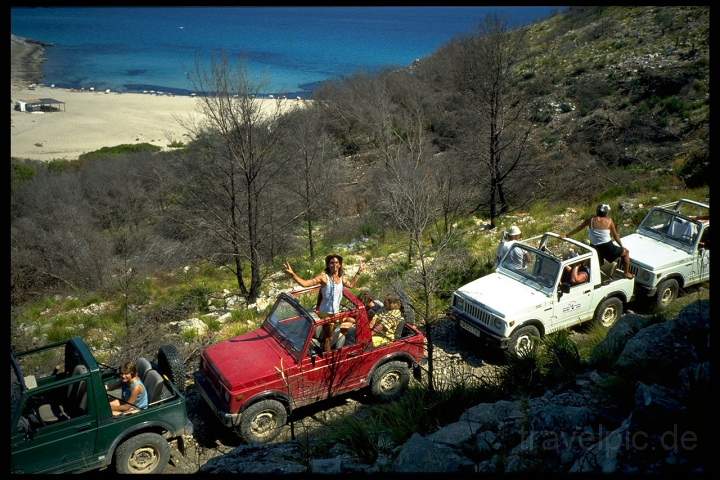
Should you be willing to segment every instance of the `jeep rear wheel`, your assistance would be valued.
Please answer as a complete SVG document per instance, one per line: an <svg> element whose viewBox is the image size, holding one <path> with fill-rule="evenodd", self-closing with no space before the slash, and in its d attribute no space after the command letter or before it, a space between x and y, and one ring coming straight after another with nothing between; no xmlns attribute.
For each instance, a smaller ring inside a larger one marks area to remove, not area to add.
<svg viewBox="0 0 720 480"><path fill-rule="evenodd" d="M274 400L264 400L253 404L242 413L240 425L240 433L242 438L249 444L256 444L265 443L275 438L287 421L287 412L284 405L278 401Z"/></svg>
<svg viewBox="0 0 720 480"><path fill-rule="evenodd" d="M677 298L679 287L677 280L671 278L663 281L657 286L657 291L655 299L655 308L657 311L661 311L665 309Z"/></svg>
<svg viewBox="0 0 720 480"><path fill-rule="evenodd" d="M532 351L537 345L540 338L540 331L534 326L530 325L519 328L513 332L509 339L508 352L518 357L526 355Z"/></svg>
<svg viewBox="0 0 720 480"><path fill-rule="evenodd" d="M170 455L170 448L166 440L158 434L149 432L140 434L124 441L117 449L115 455L115 466L117 473L126 474L144 474L161 473L169 461Z"/></svg>
<svg viewBox="0 0 720 480"><path fill-rule="evenodd" d="M373 374L371 381L371 392L377 398L383 401L389 401L398 398L405 390L409 382L410 377L408 365L400 361L392 361L380 366Z"/></svg>
<svg viewBox="0 0 720 480"><path fill-rule="evenodd" d="M615 324L622 314L623 310L623 304L621 300L615 297L611 297L600 303L596 309L593 319L593 324L606 328L608 328Z"/></svg>

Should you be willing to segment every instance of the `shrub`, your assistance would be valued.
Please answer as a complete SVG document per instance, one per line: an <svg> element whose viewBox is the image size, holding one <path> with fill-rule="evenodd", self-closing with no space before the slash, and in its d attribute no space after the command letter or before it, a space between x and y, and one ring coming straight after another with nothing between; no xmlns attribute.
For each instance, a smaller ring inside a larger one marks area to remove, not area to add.
<svg viewBox="0 0 720 480"><path fill-rule="evenodd" d="M36 172L35 168L31 165L26 163L22 163L17 161L13 161L12 164L11 176L13 183L19 184L31 180L35 176Z"/></svg>
<svg viewBox="0 0 720 480"><path fill-rule="evenodd" d="M566 381L574 378L581 365L581 359L577 345L570 338L570 333L566 330L561 330L543 338L543 346L545 349L545 363L543 366L546 378L551 381Z"/></svg>
<svg viewBox="0 0 720 480"><path fill-rule="evenodd" d="M110 147L104 147L98 150L82 154L78 158L78 160L84 160L100 158L111 155L145 152L149 152L153 153L161 150L160 147L147 143L139 143L137 144L123 144Z"/></svg>
<svg viewBox="0 0 720 480"><path fill-rule="evenodd" d="M208 330L211 332L215 332L219 331L222 325L215 317L201 317L201 320L208 326Z"/></svg>
<svg viewBox="0 0 720 480"><path fill-rule="evenodd" d="M208 312L208 300L211 292L210 289L204 286L197 286L192 288L182 297L182 304L189 306L193 310L203 313Z"/></svg>
<svg viewBox="0 0 720 480"><path fill-rule="evenodd" d="M77 161L66 160L60 159L54 159L47 163L46 167L49 173L60 173L65 172L71 170L79 170L81 163Z"/></svg>
<svg viewBox="0 0 720 480"><path fill-rule="evenodd" d="M694 188L707 185L710 177L710 167L709 154L707 149L698 149L690 152L687 158L677 170L677 174L681 177L687 187Z"/></svg>
<svg viewBox="0 0 720 480"><path fill-rule="evenodd" d="M191 342L195 341L198 337L198 333L196 329L189 329L184 331L183 332L181 336L186 342Z"/></svg>
<svg viewBox="0 0 720 480"><path fill-rule="evenodd" d="M581 359L587 361L598 362L603 365L609 365L612 361L605 356L603 352L596 348L607 336L608 329L596 324L592 324L584 334L582 338L578 343L578 349Z"/></svg>
<svg viewBox="0 0 720 480"><path fill-rule="evenodd" d="M378 454L378 431L367 421L352 416L347 418L343 421L333 426L329 437L336 442L345 445L350 448L357 457L363 462L368 464L372 464L376 461Z"/></svg>
<svg viewBox="0 0 720 480"><path fill-rule="evenodd" d="M502 389L506 394L511 395L522 393L527 394L539 391L543 383L543 373L542 369L544 361L541 350L537 345L532 350L521 356L507 355L507 360L505 365L501 367L501 381Z"/></svg>

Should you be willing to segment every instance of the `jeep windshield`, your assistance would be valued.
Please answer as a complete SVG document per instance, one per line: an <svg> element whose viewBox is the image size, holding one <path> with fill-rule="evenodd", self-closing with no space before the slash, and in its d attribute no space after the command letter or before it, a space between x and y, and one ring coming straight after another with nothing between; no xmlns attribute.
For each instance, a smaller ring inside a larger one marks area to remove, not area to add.
<svg viewBox="0 0 720 480"><path fill-rule="evenodd" d="M278 301L273 309L264 322L263 327L280 343L284 345L287 350L291 352L297 360L300 356L312 325L311 319L306 316L306 314L284 298L281 297Z"/></svg>
<svg viewBox="0 0 720 480"><path fill-rule="evenodd" d="M647 215L638 228L639 232L657 239L665 243L685 249L693 246L701 229L700 222L684 216L661 209L653 209Z"/></svg>
<svg viewBox="0 0 720 480"><path fill-rule="evenodd" d="M542 291L547 294L550 294L558 277L560 266L558 260L546 254L541 253L522 244L516 242L510 249L503 259L500 265L501 269L517 280L527 284L534 288Z"/></svg>

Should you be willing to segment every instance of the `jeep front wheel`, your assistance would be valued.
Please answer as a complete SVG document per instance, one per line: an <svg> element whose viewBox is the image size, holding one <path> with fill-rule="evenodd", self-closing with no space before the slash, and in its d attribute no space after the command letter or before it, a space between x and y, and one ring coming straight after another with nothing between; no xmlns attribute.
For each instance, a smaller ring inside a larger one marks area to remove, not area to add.
<svg viewBox="0 0 720 480"><path fill-rule="evenodd" d="M520 357L529 353L536 347L540 338L540 331L534 326L530 325L519 328L513 332L509 339L508 348L509 352L517 357Z"/></svg>
<svg viewBox="0 0 720 480"><path fill-rule="evenodd" d="M118 448L115 455L115 466L117 473L126 474L146 474L161 473L169 461L170 455L170 448L167 442L161 435L149 432L140 434L124 441Z"/></svg>
<svg viewBox="0 0 720 480"><path fill-rule="evenodd" d="M621 300L615 297L612 297L605 300L599 304L595 312L593 319L593 324L606 328L610 327L621 317L623 310L623 304Z"/></svg>
<svg viewBox="0 0 720 480"><path fill-rule="evenodd" d="M665 309L674 301L678 294L679 286L677 280L671 278L663 281L657 286L657 291L655 299L655 308L657 311L661 311Z"/></svg>
<svg viewBox="0 0 720 480"><path fill-rule="evenodd" d="M388 401L396 399L403 393L407 386L410 378L408 365L400 361L392 361L380 366L373 374L371 381L371 392L377 398L383 401Z"/></svg>
<svg viewBox="0 0 720 480"><path fill-rule="evenodd" d="M245 441L250 444L256 444L265 443L275 438L279 433L281 428L285 425L287 418L287 412L283 404L275 400L263 400L251 405L242 413L240 427L240 434Z"/></svg>

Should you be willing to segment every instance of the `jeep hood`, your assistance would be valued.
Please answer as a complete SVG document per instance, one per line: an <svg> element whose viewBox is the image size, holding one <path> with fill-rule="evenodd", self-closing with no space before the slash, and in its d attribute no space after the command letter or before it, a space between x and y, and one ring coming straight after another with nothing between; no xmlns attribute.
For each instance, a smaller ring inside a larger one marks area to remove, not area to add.
<svg viewBox="0 0 720 480"><path fill-rule="evenodd" d="M488 307L506 318L530 309L537 308L548 301L548 297L543 293L510 277L496 272L480 278L461 287L458 292L471 299Z"/></svg>
<svg viewBox="0 0 720 480"><path fill-rule="evenodd" d="M629 250L631 260L650 268L652 270L658 270L672 266L674 264L689 260L689 254L685 251L647 236L635 233L622 238L623 246Z"/></svg>
<svg viewBox="0 0 720 480"><path fill-rule="evenodd" d="M261 380L265 377L278 375L275 367L280 367L281 358L284 366L294 365L296 360L265 330L261 328L254 331L207 347L204 352L205 359L212 366L212 370L220 375L222 382L232 390L241 386Z"/></svg>

